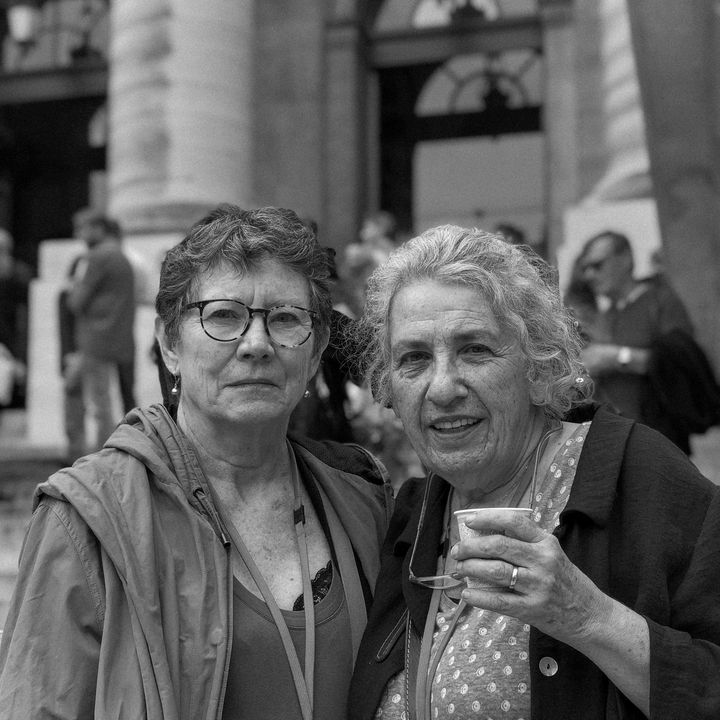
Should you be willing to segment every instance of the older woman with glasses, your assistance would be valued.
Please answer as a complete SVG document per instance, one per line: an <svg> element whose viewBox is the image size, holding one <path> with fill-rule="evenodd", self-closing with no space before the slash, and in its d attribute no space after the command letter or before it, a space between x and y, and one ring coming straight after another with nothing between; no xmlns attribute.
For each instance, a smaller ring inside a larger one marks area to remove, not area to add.
<svg viewBox="0 0 720 720"><path fill-rule="evenodd" d="M293 211L271 208L248 211L223 205L198 223L164 259L157 298L156 337L172 380L173 415L161 404L129 413L100 451L57 473L38 488L34 514L22 552L19 577L0 651L0 713L4 720L35 717L78 718L285 718L334 720L344 717L349 682L378 568L379 546L386 529L391 495L382 466L359 448L287 438L288 419L317 369L328 340L331 314L328 255Z"/></svg>
<svg viewBox="0 0 720 720"><path fill-rule="evenodd" d="M374 602L351 686L350 717L356 720L454 718L598 720L651 717L672 720L720 717L720 493L675 446L654 431L588 403L589 382L579 361L580 345L573 321L561 304L552 271L532 253L487 233L449 226L432 229L402 246L371 277L365 316L368 379L378 401L393 408L427 470L427 477L402 485L384 547Z"/></svg>

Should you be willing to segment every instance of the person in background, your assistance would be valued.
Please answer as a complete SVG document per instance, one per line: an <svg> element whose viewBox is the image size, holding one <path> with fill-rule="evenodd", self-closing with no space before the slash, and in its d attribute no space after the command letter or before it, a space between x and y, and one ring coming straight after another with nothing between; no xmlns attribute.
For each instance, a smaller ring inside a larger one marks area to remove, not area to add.
<svg viewBox="0 0 720 720"><path fill-rule="evenodd" d="M122 250L120 229L117 222L95 211L86 209L78 212L74 217L75 235L86 243L87 253L72 277L67 290L66 302L74 317L77 355L66 364L76 369L81 378L83 405L94 421L96 435L88 445L84 436L85 422L79 420L72 422L68 429L80 435L70 441L70 448L99 449L112 432L120 418L114 408L111 391L116 380L119 385L125 412L134 406L133 392L135 349L134 329L136 304L133 267Z"/></svg>
<svg viewBox="0 0 720 720"><path fill-rule="evenodd" d="M302 434L317 440L331 440L339 442L353 442L354 434L347 415L348 407L348 384L357 380L352 375L351 362L347 352L348 340L347 330L352 323L338 292L339 279L337 271L334 248L324 246L330 273L329 282L333 306L331 315L329 341L322 355L319 369L309 384L305 395L291 415L289 431L294 434ZM318 225L313 219L304 217L303 222L318 240Z"/></svg>
<svg viewBox="0 0 720 720"><path fill-rule="evenodd" d="M0 228L0 354L4 360L3 367L7 366L6 386L0 396L0 408L10 406L22 406L24 402L27 353L28 307L28 294L30 281L33 274L30 266L14 257L13 252L14 242L11 234L5 228Z"/></svg>
<svg viewBox="0 0 720 720"><path fill-rule="evenodd" d="M381 457L389 471L395 487L399 487L406 478L421 470L418 458L410 446L398 420L391 412L374 402L369 388L362 383L348 386L348 414L355 438L359 443ZM387 259L395 248L396 222L394 215L385 211L376 211L365 214L359 233L358 241L350 244L345 248L342 262L339 268L340 280L344 285L348 296L349 315L356 320L361 313L365 301L367 282L372 272Z"/></svg>
<svg viewBox="0 0 720 720"><path fill-rule="evenodd" d="M348 244L345 248L339 268L339 274L348 294L349 309L352 316L357 317L361 312L364 304L367 279L376 267L385 260L395 247L396 222L393 215L385 211L368 212L364 217L358 235L358 241Z"/></svg>
<svg viewBox="0 0 720 720"><path fill-rule="evenodd" d="M119 354L116 363L122 409L126 413L136 406L135 389L135 354L130 355L129 352ZM135 307L141 299L145 290L142 286L146 281L144 269L136 264L143 261L139 258L135 258L129 255L127 250L123 246L122 229L117 221L111 219L108 225L108 231L110 238L114 239L117 245L130 264L133 274L133 292Z"/></svg>
<svg viewBox="0 0 720 720"><path fill-rule="evenodd" d="M0 648L0 714L4 720L39 718L265 719L342 720L353 663L371 600L392 501L384 467L358 446L287 439L288 421L316 370L328 340L331 309L327 255L294 212L274 207L249 210L222 205L198 222L163 261L156 303L156 334L164 364L172 376L173 414L162 404L131 411L99 451L58 472L37 488L34 512L20 556L19 574Z"/></svg>
<svg viewBox="0 0 720 720"><path fill-rule="evenodd" d="M579 262L581 277L595 296L595 312L586 304L582 311L582 327L588 339L581 354L585 367L595 381L598 399L611 405L621 414L656 428L668 436L686 452L690 453L689 430L682 418L673 419L674 400L664 398L671 388L658 381L660 375L667 376L668 371L657 372L656 363L669 353L668 342L694 360L680 360L670 373L689 373L699 387L711 387L712 378L702 379L694 370L703 360L702 353L693 340L693 327L685 307L668 282L635 278L632 248L626 235L613 231L606 230L590 238L582 249ZM568 298L569 303L574 306L573 298Z"/></svg>
<svg viewBox="0 0 720 720"><path fill-rule="evenodd" d="M426 478L407 481L400 490L382 555L374 602L351 686L349 712L353 720L416 718L613 719L714 720L720 716L720 492L672 442L650 428L589 403L591 382L583 371L575 323L561 303L555 272L534 253L479 230L445 226L431 229L402 246L370 279L362 333L368 379L378 402L393 408L427 470ZM488 508L484 517L471 512L463 524L487 534L460 540L456 510ZM529 508L530 515L516 516L515 508Z"/></svg>
<svg viewBox="0 0 720 720"><path fill-rule="evenodd" d="M82 357L77 348L75 315L69 306L68 299L71 285L78 280L84 271L87 260L85 252L73 257L67 272L67 285L59 292L57 305L60 348L60 371L63 382L63 413L65 433L67 444L65 463L70 465L86 452L85 431L85 406L82 385Z"/></svg>
<svg viewBox="0 0 720 720"><path fill-rule="evenodd" d="M575 259L571 267L570 272L563 299L566 306L575 318L580 333L584 343L589 343L594 331L593 327L599 315L598 300L593 289L584 272L584 256L581 252Z"/></svg>

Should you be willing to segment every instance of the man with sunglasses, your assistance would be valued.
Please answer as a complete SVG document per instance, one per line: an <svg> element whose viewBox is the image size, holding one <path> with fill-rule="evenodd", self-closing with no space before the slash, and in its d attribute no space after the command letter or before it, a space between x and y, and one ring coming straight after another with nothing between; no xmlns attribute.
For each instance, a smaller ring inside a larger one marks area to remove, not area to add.
<svg viewBox="0 0 720 720"><path fill-rule="evenodd" d="M684 305L666 280L660 276L644 279L635 279L632 248L626 235L608 229L590 238L579 256L580 275L594 294L596 307L593 318L583 326L584 335L590 339L583 352L583 362L596 384L597 398L611 405L623 415L662 430L688 453L689 447L687 433L683 438L666 425L658 408L651 376L658 342L674 331L681 331L685 337L692 337L692 325Z"/></svg>

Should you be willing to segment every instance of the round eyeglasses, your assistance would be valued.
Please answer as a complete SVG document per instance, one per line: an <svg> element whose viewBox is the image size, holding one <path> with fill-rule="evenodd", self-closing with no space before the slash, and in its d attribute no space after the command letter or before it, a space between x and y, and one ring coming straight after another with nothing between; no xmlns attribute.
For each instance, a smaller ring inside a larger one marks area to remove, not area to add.
<svg viewBox="0 0 720 720"><path fill-rule="evenodd" d="M184 306L184 310L195 308L199 310L201 324L205 334L216 341L229 342L239 339L247 331L253 315L261 314L264 320L265 330L272 341L281 346L290 348L299 346L305 343L312 333L314 320L316 313L305 308L291 305L278 305L267 309L250 307L239 301L230 299L211 299L190 303Z"/></svg>

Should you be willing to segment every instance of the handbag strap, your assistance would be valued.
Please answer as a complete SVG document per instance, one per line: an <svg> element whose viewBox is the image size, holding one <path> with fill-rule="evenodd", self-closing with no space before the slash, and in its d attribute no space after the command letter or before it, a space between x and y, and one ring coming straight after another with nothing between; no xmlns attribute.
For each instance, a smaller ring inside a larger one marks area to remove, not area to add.
<svg viewBox="0 0 720 720"><path fill-rule="evenodd" d="M419 661L421 649L421 639L416 632L412 623L409 612L407 612L405 650L405 690L406 712L407 720L416 720L415 693Z"/></svg>

